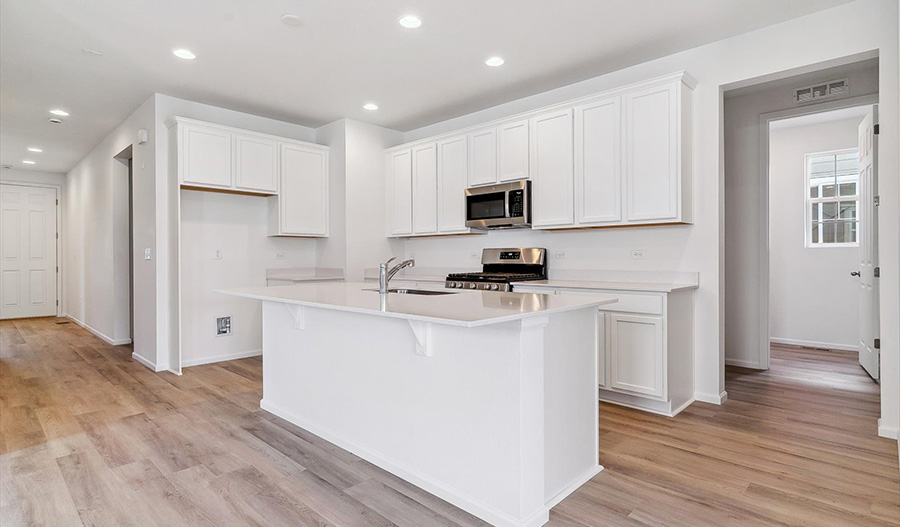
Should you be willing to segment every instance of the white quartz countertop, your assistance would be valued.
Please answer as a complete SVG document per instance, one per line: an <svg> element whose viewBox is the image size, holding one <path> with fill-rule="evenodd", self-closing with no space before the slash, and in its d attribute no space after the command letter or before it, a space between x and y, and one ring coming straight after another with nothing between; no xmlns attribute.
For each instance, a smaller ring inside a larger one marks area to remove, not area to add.
<svg viewBox="0 0 900 527"><path fill-rule="evenodd" d="M604 294L588 295L548 295L529 293L510 293L487 291L458 291L442 295L417 295L393 293L380 295L371 283L312 282L292 285L241 288L215 291L218 293L251 299L365 314L370 315L467 327L476 327L518 320L526 318L615 303L618 299L613 295Z"/></svg>
<svg viewBox="0 0 900 527"><path fill-rule="evenodd" d="M692 284L654 283L611 281L556 280L555 280L541 280L517 282L513 283L513 287L536 287L557 288L612 291L656 292L669 293L682 290L697 289L698 285Z"/></svg>
<svg viewBox="0 0 900 527"><path fill-rule="evenodd" d="M267 269L266 274L266 278L270 280L282 280L300 282L329 281L343 280L343 269L321 268L277 268L275 269Z"/></svg>

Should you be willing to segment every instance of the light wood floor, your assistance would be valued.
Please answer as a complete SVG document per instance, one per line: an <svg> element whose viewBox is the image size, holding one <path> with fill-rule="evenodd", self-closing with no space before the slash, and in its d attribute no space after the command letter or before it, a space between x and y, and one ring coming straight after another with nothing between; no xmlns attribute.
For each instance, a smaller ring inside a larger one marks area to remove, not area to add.
<svg viewBox="0 0 900 527"><path fill-rule="evenodd" d="M261 361L254 358L186 369L184 376L155 374L130 359L130 348L109 346L73 324L59 324L57 319L0 322L0 523L4 527L23 525L71 526L379 526L442 527L484 525L471 516L288 423L259 410ZM673 420L610 405L600 407L602 473L551 511L553 527L618 526L899 526L900 518L897 448L893 441L877 438L878 390L848 353L777 347L768 373L729 368L727 378L728 402L721 406L696 403Z"/></svg>

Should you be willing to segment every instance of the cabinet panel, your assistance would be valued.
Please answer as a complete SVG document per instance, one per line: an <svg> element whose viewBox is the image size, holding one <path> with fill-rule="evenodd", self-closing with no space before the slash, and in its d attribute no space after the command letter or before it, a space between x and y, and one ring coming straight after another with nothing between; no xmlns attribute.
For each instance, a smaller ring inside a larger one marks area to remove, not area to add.
<svg viewBox="0 0 900 527"><path fill-rule="evenodd" d="M436 143L426 145L413 148L413 234L429 234L437 232L437 153Z"/></svg>
<svg viewBox="0 0 900 527"><path fill-rule="evenodd" d="M622 200L622 146L621 98L615 97L575 108L575 197L576 223L581 224L603 224L620 222L622 218L621 204Z"/></svg>
<svg viewBox="0 0 900 527"><path fill-rule="evenodd" d="M281 192L279 198L279 206L281 213L282 234L291 235L327 236L328 170L328 159L327 152L298 145L282 144L280 148L281 154Z"/></svg>
<svg viewBox="0 0 900 527"><path fill-rule="evenodd" d="M574 200L573 185L573 110L569 109L539 116L531 120L531 160L530 167L533 184L532 211L534 227L570 226L574 221L573 204Z"/></svg>
<svg viewBox="0 0 900 527"><path fill-rule="evenodd" d="M438 230L442 233L463 232L467 230L465 223L466 218L465 190L468 183L468 145L465 135L438 142L438 179L439 189Z"/></svg>
<svg viewBox="0 0 900 527"><path fill-rule="evenodd" d="M525 179L529 178L529 120L524 120L502 125L498 129L498 178L502 182Z"/></svg>
<svg viewBox="0 0 900 527"><path fill-rule="evenodd" d="M661 317L608 313L610 352L610 386L614 389L661 398L665 396L664 379L663 321Z"/></svg>
<svg viewBox="0 0 900 527"><path fill-rule="evenodd" d="M231 133L225 130L187 125L183 129L183 160L182 183L188 185L194 185L226 188L232 186L232 140Z"/></svg>
<svg viewBox="0 0 900 527"><path fill-rule="evenodd" d="M607 372L608 349L607 340L607 320L608 316L602 312L598 312L598 355L597 359L598 373L598 383L599 387L604 388L608 387Z"/></svg>
<svg viewBox="0 0 900 527"><path fill-rule="evenodd" d="M677 89L675 84L669 84L626 94L626 179L627 221L660 221L676 219L678 215L678 193L679 177L678 156Z"/></svg>
<svg viewBox="0 0 900 527"><path fill-rule="evenodd" d="M497 182L497 149L496 130L493 128L469 134L469 186L492 184Z"/></svg>
<svg viewBox="0 0 900 527"><path fill-rule="evenodd" d="M268 138L245 134L235 134L233 143L235 155L235 187L239 189L276 193L278 189L277 153L278 149L276 141Z"/></svg>
<svg viewBox="0 0 900 527"><path fill-rule="evenodd" d="M388 213L389 231L391 235L405 235L412 234L412 154L410 149L389 153L389 176Z"/></svg>

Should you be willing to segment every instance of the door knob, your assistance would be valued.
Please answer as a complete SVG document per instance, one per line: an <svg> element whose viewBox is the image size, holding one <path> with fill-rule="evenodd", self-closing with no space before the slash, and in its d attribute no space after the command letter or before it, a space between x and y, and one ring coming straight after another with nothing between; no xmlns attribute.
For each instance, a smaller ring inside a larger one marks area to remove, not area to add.
<svg viewBox="0 0 900 527"><path fill-rule="evenodd" d="M854 271L849 274L852 276L860 277L860 272L858 271Z"/></svg>

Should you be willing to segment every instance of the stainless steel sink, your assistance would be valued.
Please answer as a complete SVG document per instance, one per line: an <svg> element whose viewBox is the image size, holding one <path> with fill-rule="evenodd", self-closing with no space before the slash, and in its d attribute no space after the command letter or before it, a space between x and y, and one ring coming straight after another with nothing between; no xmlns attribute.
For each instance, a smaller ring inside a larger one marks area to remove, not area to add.
<svg viewBox="0 0 900 527"><path fill-rule="evenodd" d="M392 288L388 289L388 293L404 294L419 295L429 296L442 295L455 294L455 291L429 290L412 289L398 288ZM366 291L378 292L378 289L366 289Z"/></svg>

